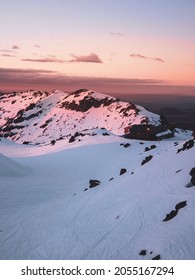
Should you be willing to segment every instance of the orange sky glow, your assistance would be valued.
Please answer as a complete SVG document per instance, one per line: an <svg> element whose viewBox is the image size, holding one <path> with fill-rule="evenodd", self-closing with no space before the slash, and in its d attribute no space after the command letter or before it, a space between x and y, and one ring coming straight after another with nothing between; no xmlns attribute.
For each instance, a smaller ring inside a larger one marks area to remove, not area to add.
<svg viewBox="0 0 195 280"><path fill-rule="evenodd" d="M17 0L13 3L3 0L0 5L0 9L4 12L1 20L0 65L0 91L24 90L32 88L49 90L58 89L70 91L82 87L109 93L113 91L119 93L178 93L195 94L195 33L193 29L195 25L192 10L195 6L194 2L189 0L171 1L166 0L162 2L151 0L146 0L141 6L140 1L109 1L96 1L92 7L91 1L83 0L81 4L76 5L67 0L48 1L33 1L29 6L24 0Z"/></svg>

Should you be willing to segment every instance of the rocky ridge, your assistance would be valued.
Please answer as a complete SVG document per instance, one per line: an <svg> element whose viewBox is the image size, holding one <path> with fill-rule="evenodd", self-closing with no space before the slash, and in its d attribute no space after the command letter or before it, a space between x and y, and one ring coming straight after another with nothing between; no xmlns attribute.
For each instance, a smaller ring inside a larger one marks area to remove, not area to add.
<svg viewBox="0 0 195 280"><path fill-rule="evenodd" d="M80 89L72 93L66 93L61 91L45 92L31 90L26 92L6 94L0 94L0 113L1 117L0 124L0 136L19 143L24 143L41 144L66 138L68 139L77 132L81 132L86 129L103 128L117 135L124 135L124 128L130 125L141 124L147 124L158 125L162 122L160 116L150 112L140 106L131 103L123 102L116 98L84 89Z"/></svg>

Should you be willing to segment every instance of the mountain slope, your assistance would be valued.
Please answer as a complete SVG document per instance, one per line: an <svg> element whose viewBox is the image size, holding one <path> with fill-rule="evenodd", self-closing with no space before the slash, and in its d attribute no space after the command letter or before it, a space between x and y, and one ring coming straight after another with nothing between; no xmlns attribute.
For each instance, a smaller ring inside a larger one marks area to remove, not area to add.
<svg viewBox="0 0 195 280"><path fill-rule="evenodd" d="M13 177L18 176L25 175L28 169L24 166L7 157L0 153L0 176L9 177Z"/></svg>
<svg viewBox="0 0 195 280"><path fill-rule="evenodd" d="M171 141L152 142L128 140L112 135L108 136L104 135L101 130L93 130L94 135L77 136L83 140L69 143L65 140L59 141L54 145L41 146L29 145L21 145L2 139L0 143L0 148L4 155L13 157L18 163L29 167L29 172L23 177L4 177L0 173L0 202L1 208L0 225L0 259L151 259L155 258L168 259L195 259L195 239L194 235L195 225L194 217L195 213L195 187L185 188L190 180L189 172L194 165L195 146L193 141L179 140L181 134L184 140L189 138L191 134L179 132ZM175 216L168 221L164 221L172 211L177 212ZM92 187L91 180L100 181L96 187ZM147 163L142 162L150 155L150 159Z"/></svg>
<svg viewBox="0 0 195 280"><path fill-rule="evenodd" d="M21 93L9 94L3 94L0 98L1 117L0 124L2 128L0 132L3 136L19 143L47 143L53 140L65 138L69 139L74 133L82 131L86 129L102 128L103 127L115 134L120 135L124 134L124 128L130 125L139 124L148 124L159 125L161 122L160 116L150 112L140 106L125 102L122 102L113 97L83 89L69 94L59 91L55 91L51 93L31 91Z"/></svg>
<svg viewBox="0 0 195 280"><path fill-rule="evenodd" d="M195 144L190 131L176 129L173 138L160 141L129 140L121 137L126 126L137 124L151 124L158 127L162 120L160 116L152 113L137 105L121 102L115 98L83 89L70 94L58 91L50 93L33 91L0 95L0 115L1 135L5 136L0 140L0 259L195 259L195 219L195 189L191 181L192 170L195 166ZM31 145L21 145L30 141Z"/></svg>

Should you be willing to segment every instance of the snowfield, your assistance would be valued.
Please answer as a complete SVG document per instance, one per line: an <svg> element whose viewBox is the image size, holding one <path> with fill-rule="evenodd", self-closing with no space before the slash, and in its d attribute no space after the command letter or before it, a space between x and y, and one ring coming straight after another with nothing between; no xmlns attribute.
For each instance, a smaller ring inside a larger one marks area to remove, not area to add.
<svg viewBox="0 0 195 280"><path fill-rule="evenodd" d="M191 133L179 130L172 139L155 142L124 139L104 129L94 129L85 131L85 135L76 137L75 141L71 143L66 139L58 140L54 145L46 143L41 145L23 145L1 138L0 147L0 259L154 259L195 259L195 187L185 188L190 180L189 172L195 165L195 146L178 152L191 137ZM90 180L99 180L100 184L95 187L90 187ZM174 218L169 217L172 210L175 214ZM163 222L167 215L170 219Z"/></svg>

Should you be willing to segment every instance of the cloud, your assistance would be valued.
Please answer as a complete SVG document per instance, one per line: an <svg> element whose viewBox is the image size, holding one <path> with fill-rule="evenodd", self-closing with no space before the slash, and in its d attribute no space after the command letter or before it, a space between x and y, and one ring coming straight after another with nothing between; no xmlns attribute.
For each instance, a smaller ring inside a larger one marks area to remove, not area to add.
<svg viewBox="0 0 195 280"><path fill-rule="evenodd" d="M132 54L128 56L131 58L141 59L150 60L154 60L158 62L164 63L165 61L162 59L157 57L153 58L154 57L149 57L139 54Z"/></svg>
<svg viewBox="0 0 195 280"><path fill-rule="evenodd" d="M69 62L81 62L96 63L103 63L101 59L99 58L97 54L93 53L92 53L88 55L84 55L78 56L74 54L72 54L70 55L74 58L73 59L68 61Z"/></svg>
<svg viewBox="0 0 195 280"><path fill-rule="evenodd" d="M155 94L161 93L162 94L184 94L195 95L195 87L191 86L174 86L166 83L166 81L153 79L136 79L114 78L99 77L75 76L70 76L60 73L56 71L37 69L28 69L6 68L0 68L0 92L5 92L22 91L30 89L41 90L52 90L56 89L63 90L67 92L71 92L77 89L82 88L86 88L104 93L106 93L117 96L121 94L138 94L142 93Z"/></svg>
<svg viewBox="0 0 195 280"><path fill-rule="evenodd" d="M90 54L85 56L84 55L78 56L74 54L72 54L70 55L74 58L70 60L63 60L59 59L54 55L48 55L47 57L41 58L25 58L21 59L21 61L30 62L48 63L62 63L83 62L100 63L102 63L102 61L98 56L97 54L93 53ZM36 55L38 54L33 54Z"/></svg>
<svg viewBox="0 0 195 280"><path fill-rule="evenodd" d="M116 93L120 92L127 93L133 90L138 87L147 87L151 85L158 85L163 83L163 80L147 79L135 79L115 78L99 77L77 76L69 76L65 74L60 73L56 71L36 69L28 69L6 68L0 68L0 91L17 91L30 89L43 90L48 90L59 89L67 91L73 91L79 88L86 88L91 89L102 92L107 92Z"/></svg>
<svg viewBox="0 0 195 280"><path fill-rule="evenodd" d="M20 49L19 46L15 45L14 46L13 44L12 49L16 49L14 50L19 49Z"/></svg>
<svg viewBox="0 0 195 280"><path fill-rule="evenodd" d="M150 59L148 57L138 54L132 54L128 56L134 58L148 59Z"/></svg>
<svg viewBox="0 0 195 280"><path fill-rule="evenodd" d="M7 54L3 54L0 56L5 57L16 57L16 55Z"/></svg>
<svg viewBox="0 0 195 280"><path fill-rule="evenodd" d="M37 48L41 48L41 46L37 44L35 44L34 47Z"/></svg>
<svg viewBox="0 0 195 280"><path fill-rule="evenodd" d="M110 35L115 36L123 36L125 35L119 32L110 32Z"/></svg>
<svg viewBox="0 0 195 280"><path fill-rule="evenodd" d="M56 73L56 71L48 70L36 69L32 69L16 68L0 68L0 75L11 75L9 74L14 75L12 74L16 75L19 74L17 75L24 74L31 74L38 73L36 74L49 73Z"/></svg>
<svg viewBox="0 0 195 280"><path fill-rule="evenodd" d="M163 63L165 62L163 59L156 57L158 58L154 58L152 59Z"/></svg>
<svg viewBox="0 0 195 280"><path fill-rule="evenodd" d="M15 51L14 50L2 49L4 50L0 50L0 52L9 53L15 53Z"/></svg>
<svg viewBox="0 0 195 280"><path fill-rule="evenodd" d="M54 56L48 56L50 57L36 59L28 58L20 59L23 61L30 62L34 62L49 63L64 63L67 61L58 59Z"/></svg>
<svg viewBox="0 0 195 280"><path fill-rule="evenodd" d="M99 77L77 76L68 76L68 75L51 70L36 69L14 68L0 68L0 82L11 82L16 81L20 83L24 82L24 79L29 82L33 79L34 80L36 79L42 81L43 78L44 82L46 79L48 83L53 83L52 79L50 78L53 78L55 83L61 82L86 83L86 82L90 85L97 84L95 83L100 83L106 85L111 84L115 86L118 85L126 85L131 86L129 85L146 84L155 84L164 83L164 81L163 80L151 79L133 79L121 78Z"/></svg>

